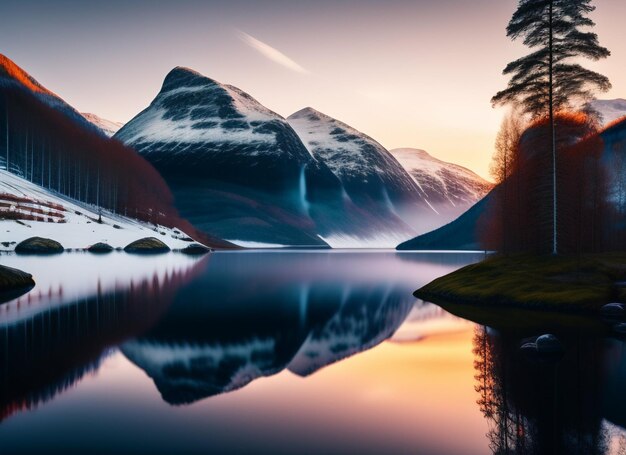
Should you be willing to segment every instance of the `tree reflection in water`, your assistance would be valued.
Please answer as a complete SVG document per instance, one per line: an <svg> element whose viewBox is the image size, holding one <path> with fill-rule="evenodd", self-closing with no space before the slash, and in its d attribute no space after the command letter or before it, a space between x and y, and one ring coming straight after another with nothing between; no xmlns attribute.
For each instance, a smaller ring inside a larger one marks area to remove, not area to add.
<svg viewBox="0 0 626 455"><path fill-rule="evenodd" d="M609 413L612 401L623 400L621 390L605 386L623 378L623 368L614 368L615 362L623 364L623 342L580 335L571 335L560 337L566 348L564 356L558 359L532 357L520 350L521 339L519 334L500 332L479 325L475 330L473 343L475 378L475 389L479 396L477 403L481 411L490 424L489 437L491 451L496 454L626 454L626 434L620 426L619 417Z"/></svg>

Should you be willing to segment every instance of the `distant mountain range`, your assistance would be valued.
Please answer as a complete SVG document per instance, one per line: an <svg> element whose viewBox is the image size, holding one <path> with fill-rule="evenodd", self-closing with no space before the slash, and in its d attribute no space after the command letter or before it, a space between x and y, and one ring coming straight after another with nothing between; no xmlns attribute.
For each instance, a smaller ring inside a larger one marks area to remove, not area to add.
<svg viewBox="0 0 626 455"><path fill-rule="evenodd" d="M116 133L115 138L136 149L160 171L174 192L178 209L199 228L242 245L282 245L346 247L357 246L389 247L420 232L424 232L452 219L488 191L489 184L475 175L455 184L450 181L460 168L451 165L449 172L442 172L447 163L437 162L435 179L440 185L423 185L407 172L393 155L371 138L343 123L311 108L304 109L285 119L263 106L249 95L233 86L222 84L187 68L175 68L166 77L161 90L151 104ZM450 198L444 200L440 197L443 184ZM460 188L469 183L471 188Z"/></svg>
<svg viewBox="0 0 626 455"><path fill-rule="evenodd" d="M108 137L112 137L124 124L120 122L111 121L100 117L95 114L89 113L81 113L82 116L87 120L104 132Z"/></svg>
<svg viewBox="0 0 626 455"><path fill-rule="evenodd" d="M462 213L473 204L484 197L493 187L493 183L487 181L469 169L455 164L442 161L430 155L425 150L406 148L391 150L391 154L395 157L414 180L422 192L427 196L426 201L437 213L444 214L444 219L450 219Z"/></svg>
<svg viewBox="0 0 626 455"><path fill-rule="evenodd" d="M109 121L91 113L81 114L6 57L0 57L0 167L49 192L158 224L190 228L178 214L190 222L215 247L232 245L223 238L243 246L389 247L450 222L474 204L492 188L491 184L467 169L437 159L418 149L387 150L372 138L342 122L312 108L305 108L284 119L238 88L217 82L190 69L178 67L170 71L154 101L127 124Z"/></svg>

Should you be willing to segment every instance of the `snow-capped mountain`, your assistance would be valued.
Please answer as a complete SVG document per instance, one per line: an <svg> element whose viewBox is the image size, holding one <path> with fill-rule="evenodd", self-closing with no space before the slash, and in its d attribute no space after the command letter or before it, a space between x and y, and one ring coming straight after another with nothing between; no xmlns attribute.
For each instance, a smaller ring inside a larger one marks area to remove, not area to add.
<svg viewBox="0 0 626 455"><path fill-rule="evenodd" d="M89 113L81 113L82 116L101 130L109 137L112 137L124 124L120 122L111 121L100 117L95 114Z"/></svg>
<svg viewBox="0 0 626 455"><path fill-rule="evenodd" d="M329 170L314 159L285 120L237 88L219 83L187 68L177 67L168 74L158 95L148 107L117 132L115 138L134 148L153 164L163 175L176 195L178 210L198 227L235 241L290 245L326 245L318 236L308 212L310 205L321 199L340 199L340 184Z"/></svg>
<svg viewBox="0 0 626 455"><path fill-rule="evenodd" d="M173 249L182 249L189 245L189 236L179 229L153 225L135 220L103 210L99 211L97 207L70 199L3 170L0 170L0 230L3 234L0 244L0 251L12 251L20 241L36 236L53 239L61 243L65 248L82 249L99 242L104 242L114 247L123 247L136 240L146 237L157 237ZM99 221L100 214L102 222Z"/></svg>
<svg viewBox="0 0 626 455"><path fill-rule="evenodd" d="M594 100L589 103L591 107L599 113L602 118L601 120L604 125L607 125L625 116L626 116L626 99L614 99L612 100Z"/></svg>
<svg viewBox="0 0 626 455"><path fill-rule="evenodd" d="M396 158L423 192L427 195L428 201L431 206L441 213L453 210L461 213L482 198L493 188L493 184L487 181L470 170L455 164L442 161L429 155L426 151L410 148L391 149L391 154Z"/></svg>
<svg viewBox="0 0 626 455"><path fill-rule="evenodd" d="M71 200L105 209L156 224L182 228L191 235L199 235L189 223L181 218L173 206L173 197L165 182L154 168L131 148L110 139L100 130L70 106L3 55L0 59L0 109L1 139L4 149L0 156L0 167L25 180ZM214 246L233 246L202 233L202 240Z"/></svg>
<svg viewBox="0 0 626 455"><path fill-rule="evenodd" d="M341 180L348 195L352 199L363 197L363 193L372 197L376 196L375 192L363 186L375 185L381 199L395 197L411 200L416 190L415 184L396 160L384 147L371 138L344 123L309 107L290 115L287 119L311 154L317 159L325 163L332 172Z"/></svg>
<svg viewBox="0 0 626 455"><path fill-rule="evenodd" d="M220 83L189 69L177 67L168 74L159 93L149 106L118 131L114 138L135 149L158 169L171 187L180 213L199 228L245 246L284 245L348 247L392 247L420 232L426 232L450 221L472 202L470 192L480 193L479 184L470 187L468 173L457 169L443 170L444 164L435 169L432 159L423 175L430 171L438 173L430 180L445 181L445 189L410 175L392 154L370 137L341 122L311 108L306 108L284 119L238 88ZM447 198L445 208L435 206L442 200L442 190ZM465 180L456 187L452 180L456 174Z"/></svg>
<svg viewBox="0 0 626 455"><path fill-rule="evenodd" d="M405 225L411 226L418 231L422 231L431 226L428 221L437 215L427 203L428 195L421 190L393 156L380 144L368 136L344 123L309 107L290 115L287 119L311 154L319 161L324 163L341 182L346 198L359 209L381 216L381 230L392 236L395 232L399 237L410 231Z"/></svg>

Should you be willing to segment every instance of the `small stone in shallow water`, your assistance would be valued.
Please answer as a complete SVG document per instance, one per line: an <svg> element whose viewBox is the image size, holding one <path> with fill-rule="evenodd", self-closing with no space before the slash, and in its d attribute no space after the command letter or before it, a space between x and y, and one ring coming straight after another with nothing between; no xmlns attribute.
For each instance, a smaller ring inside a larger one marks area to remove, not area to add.
<svg viewBox="0 0 626 455"><path fill-rule="evenodd" d="M600 311L603 315L608 316L623 316L626 312L623 304L619 303L610 303L603 306Z"/></svg>
<svg viewBox="0 0 626 455"><path fill-rule="evenodd" d="M538 337L536 341L537 352L541 354L553 354L563 352L563 347L561 343L555 335L549 334L545 334Z"/></svg>
<svg viewBox="0 0 626 455"><path fill-rule="evenodd" d="M88 248L88 251L94 253L108 253L113 251L114 249L112 246L106 243L102 242L99 242L92 245Z"/></svg>
<svg viewBox="0 0 626 455"><path fill-rule="evenodd" d="M537 347L536 343L534 343L529 342L521 345L520 350L526 352L535 352L537 351Z"/></svg>
<svg viewBox="0 0 626 455"><path fill-rule="evenodd" d="M211 252L211 249L203 245L196 243L187 246L181 250L180 250L183 254L192 255L200 255L205 254Z"/></svg>
<svg viewBox="0 0 626 455"><path fill-rule="evenodd" d="M133 242L126 246L124 249L127 253L154 254L169 252L170 248L160 240L153 237L148 237L146 238L140 239Z"/></svg>

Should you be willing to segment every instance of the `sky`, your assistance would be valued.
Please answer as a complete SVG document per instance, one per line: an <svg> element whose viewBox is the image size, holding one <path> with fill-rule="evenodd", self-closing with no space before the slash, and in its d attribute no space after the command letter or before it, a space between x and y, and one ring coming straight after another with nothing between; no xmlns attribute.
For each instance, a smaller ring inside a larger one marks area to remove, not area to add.
<svg viewBox="0 0 626 455"><path fill-rule="evenodd" d="M159 90L166 74L175 66L187 66L213 79L237 86L284 117L309 105L354 127L376 139L387 148L413 147L427 150L436 157L461 164L486 177L495 139L505 108L492 109L490 98L508 82L501 72L506 63L524 54L527 50L505 37L505 27L516 6L517 0L203 0L48 1L6 0L0 1L0 51L81 112L91 112L110 120L126 122L148 106ZM601 42L614 54L606 61L586 65L610 77L614 88L599 98L626 98L626 25L626 2L622 0L596 0L597 11L592 14Z"/></svg>

